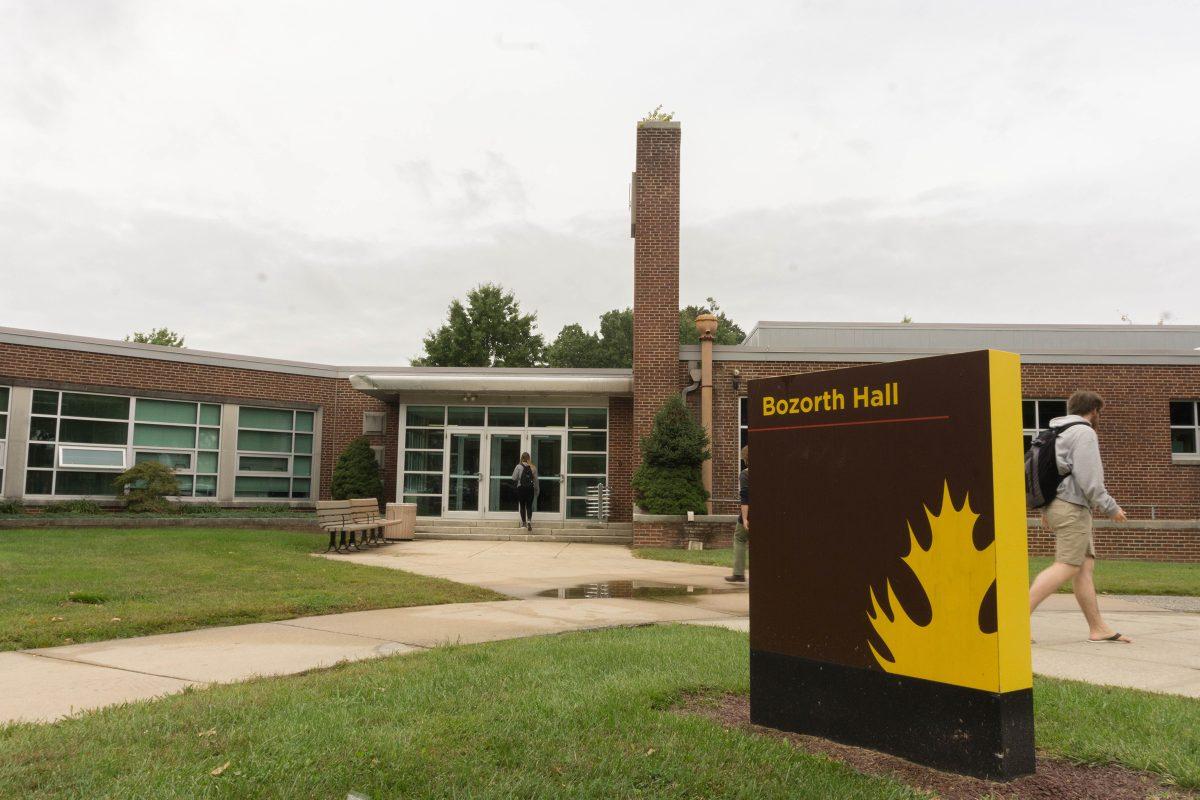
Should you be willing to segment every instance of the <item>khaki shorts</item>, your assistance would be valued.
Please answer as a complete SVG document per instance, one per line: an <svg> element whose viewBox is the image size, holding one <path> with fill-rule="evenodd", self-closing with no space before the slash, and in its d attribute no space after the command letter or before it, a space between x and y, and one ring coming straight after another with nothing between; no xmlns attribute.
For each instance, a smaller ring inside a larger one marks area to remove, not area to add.
<svg viewBox="0 0 1200 800"><path fill-rule="evenodd" d="M1093 542L1092 514L1091 510L1056 498L1046 508L1044 514L1047 526L1056 539L1055 552L1055 561L1075 566L1081 566L1087 556L1096 557Z"/></svg>

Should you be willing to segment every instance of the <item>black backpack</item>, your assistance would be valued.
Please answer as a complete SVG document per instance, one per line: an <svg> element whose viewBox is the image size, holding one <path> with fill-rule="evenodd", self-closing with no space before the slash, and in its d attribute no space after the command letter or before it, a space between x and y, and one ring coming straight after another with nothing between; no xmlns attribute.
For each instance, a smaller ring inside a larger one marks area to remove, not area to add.
<svg viewBox="0 0 1200 800"><path fill-rule="evenodd" d="M1038 509L1046 506L1055 499L1058 487L1066 476L1059 473L1056 455L1056 440L1063 431L1076 425L1091 425L1081 421L1068 423L1056 428L1048 428L1037 435L1025 455L1025 481L1027 505L1028 509Z"/></svg>
<svg viewBox="0 0 1200 800"><path fill-rule="evenodd" d="M519 480L519 488L532 488L534 485L534 475L531 466L527 464L522 464L522 471Z"/></svg>

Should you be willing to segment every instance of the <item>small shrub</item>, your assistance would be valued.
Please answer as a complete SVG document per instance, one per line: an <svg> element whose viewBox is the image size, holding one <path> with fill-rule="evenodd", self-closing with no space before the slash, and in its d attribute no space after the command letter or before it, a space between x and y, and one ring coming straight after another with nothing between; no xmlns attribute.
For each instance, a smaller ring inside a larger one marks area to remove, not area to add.
<svg viewBox="0 0 1200 800"><path fill-rule="evenodd" d="M170 467L158 462L146 461L135 465L118 476L113 482L118 495L123 495L126 510L137 513L168 513L171 509L171 505L165 498L169 496L178 496L180 491L174 472Z"/></svg>
<svg viewBox="0 0 1200 800"><path fill-rule="evenodd" d="M195 504L187 503L189 504L180 504L180 512L184 515L216 515L221 513L221 506L211 503Z"/></svg>
<svg viewBox="0 0 1200 800"><path fill-rule="evenodd" d="M4 500L0 499L0 515L14 515L23 513L23 506L21 502L17 500Z"/></svg>
<svg viewBox="0 0 1200 800"><path fill-rule="evenodd" d="M352 440L338 458L333 471L331 486L331 497L336 500L373 497L381 504L384 492L378 463L366 437L359 436Z"/></svg>
<svg viewBox="0 0 1200 800"><path fill-rule="evenodd" d="M92 516L104 515L105 510L99 503L89 500L72 500L51 503L43 507L43 512L47 514L62 514Z"/></svg>
<svg viewBox="0 0 1200 800"><path fill-rule="evenodd" d="M284 503L279 504L264 504L251 507L246 510L257 514L283 514L296 513L297 510Z"/></svg>
<svg viewBox="0 0 1200 800"><path fill-rule="evenodd" d="M640 442L643 462L634 474L632 483L638 504L649 513L677 515L689 512L705 513L708 494L703 487L701 467L710 454L708 437L703 428L693 419L682 398L675 396L666 402L656 415L651 433Z"/></svg>

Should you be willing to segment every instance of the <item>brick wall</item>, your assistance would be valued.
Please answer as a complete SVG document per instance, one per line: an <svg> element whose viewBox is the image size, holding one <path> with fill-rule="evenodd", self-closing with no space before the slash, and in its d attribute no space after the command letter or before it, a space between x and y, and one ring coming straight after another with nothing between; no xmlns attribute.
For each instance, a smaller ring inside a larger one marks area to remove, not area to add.
<svg viewBox="0 0 1200 800"><path fill-rule="evenodd" d="M732 547L735 525L731 522L706 521L686 522L658 521L650 522L636 521L634 524L633 547L684 548L689 538L697 538L703 540L706 548L727 548Z"/></svg>
<svg viewBox="0 0 1200 800"><path fill-rule="evenodd" d="M676 379L679 350L679 257L680 130L678 123L640 123L637 132L635 213L636 229L634 256L634 337L633 374L634 382L632 467L636 468L641 458L636 444L649 433L654 415L666 399L679 390Z"/></svg>
<svg viewBox="0 0 1200 800"><path fill-rule="evenodd" d="M1134 519L1200 519L1200 464L1172 462L1169 435L1169 400L1200 398L1200 368L1182 365L1122 365L1022 364L1022 397L1029 399L1066 399L1075 389L1086 388L1099 392L1107 402L1098 431L1109 491ZM739 439L737 403L750 379L857 366L853 363L813 362L715 361L714 366L714 513L735 513L736 507ZM1100 557L1195 561L1200 547L1200 527L1190 529L1097 527L1096 540ZM1053 554L1053 542L1040 531L1030 528L1030 552L1036 554ZM677 386L688 386L687 362L677 363ZM740 370L739 390L733 390L733 369Z"/></svg>
<svg viewBox="0 0 1200 800"><path fill-rule="evenodd" d="M610 489L610 520L616 522L627 522L631 520L632 502L631 482L634 456L636 445L633 440L632 418L633 408L632 399L625 397L609 399L608 446L608 482Z"/></svg>
<svg viewBox="0 0 1200 800"><path fill-rule="evenodd" d="M387 411L388 425L384 435L372 437L372 443L386 447L385 490L394 499L397 422L396 409L353 389L347 381L330 377L298 375L267 371L0 343L0 385L35 386L135 395L140 394L243 404L293 405L322 408L322 447L319 460L321 497L328 500L333 463L350 439L362 433L362 411Z"/></svg>

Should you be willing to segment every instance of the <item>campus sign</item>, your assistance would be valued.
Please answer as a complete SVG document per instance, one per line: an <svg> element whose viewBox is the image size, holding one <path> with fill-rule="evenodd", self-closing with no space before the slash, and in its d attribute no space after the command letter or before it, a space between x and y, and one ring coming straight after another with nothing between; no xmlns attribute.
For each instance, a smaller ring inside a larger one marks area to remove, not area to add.
<svg viewBox="0 0 1200 800"><path fill-rule="evenodd" d="M751 518L754 564L751 585L751 717L755 723L884 750L926 764L993 779L1006 779L1034 771L1034 760L1019 358L999 350L976 352L750 381Z"/></svg>

